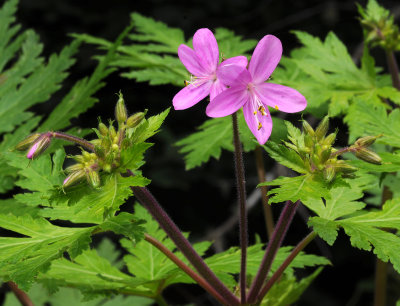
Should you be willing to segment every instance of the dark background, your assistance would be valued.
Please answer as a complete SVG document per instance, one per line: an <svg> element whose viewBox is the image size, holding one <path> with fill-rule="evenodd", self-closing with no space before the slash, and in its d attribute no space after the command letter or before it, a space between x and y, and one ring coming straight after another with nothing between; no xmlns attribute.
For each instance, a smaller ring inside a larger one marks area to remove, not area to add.
<svg viewBox="0 0 400 306"><path fill-rule="evenodd" d="M318 1L314 0L282 1L242 1L238 0L206 1L164 1L160 0L138 1L123 0L117 1L79 1L21 0L16 20L26 28L32 28L40 35L46 56L59 51L70 40L68 33L87 33L113 41L129 22L129 13L136 11L172 26L182 28L188 39L199 27L226 27L247 38L259 39L268 34L274 34L282 40L285 56L295 47L299 45L290 30L304 30L323 39L329 31L334 31L357 59L363 32L358 24L356 4L351 1ZM224 151L219 161L213 160L199 168L185 172L183 160L173 143L190 133L205 120L204 105L200 104L188 110L180 112L172 110L161 132L154 140L156 144L146 156L147 163L143 169L144 175L152 179L151 190L182 230L192 232L192 240L212 239L216 241L216 251L237 244L237 226L220 228L236 209L236 196L232 154ZM297 305L371 305L375 259L372 254L352 248L347 237L341 232L338 239L332 248L321 241L314 242L305 250L327 256L333 263L333 267L326 267L317 279L305 293ZM138 83L119 77L118 73L113 73L107 80L107 85L95 95L101 101L74 122L78 126L91 128L97 124L97 117L101 116L105 120L113 116L116 99L115 93L122 90L131 113L148 108L151 115L158 113L171 105L172 97L179 89L172 86L150 86L146 83ZM33 109L40 113L49 113L76 81L92 72L96 63L91 57L99 52L91 46L83 45L77 57L77 61L62 89L47 102ZM166 291L168 300L175 304L184 304L192 300L199 305L211 303L201 291L190 286L176 286ZM295 245L308 233L306 211L301 209L295 218L284 244ZM250 241L254 241L255 233L259 234L263 242L267 241L260 202L249 213ZM246 154L245 160L248 194L254 192L257 181L253 154ZM389 305L394 305L394 300L399 297L399 276L390 271L389 282ZM271 159L265 156L266 167L273 178L284 173L283 167L276 167ZM331 128L339 127L342 137L338 143L345 145L346 129L339 121L333 121ZM380 1L380 3L398 13L400 5L398 1ZM377 64L385 66L383 54L376 49ZM273 208L276 220L281 207L275 204ZM131 201L122 208L130 209ZM304 276L313 270L309 270L298 276ZM299 119L291 114L290 120ZM363 6L367 1L359 1Z"/></svg>

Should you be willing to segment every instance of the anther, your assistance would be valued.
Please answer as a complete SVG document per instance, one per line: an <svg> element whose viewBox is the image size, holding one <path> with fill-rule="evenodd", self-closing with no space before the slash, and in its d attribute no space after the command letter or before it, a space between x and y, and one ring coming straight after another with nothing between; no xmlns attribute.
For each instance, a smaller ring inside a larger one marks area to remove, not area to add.
<svg viewBox="0 0 400 306"><path fill-rule="evenodd" d="M258 129L259 131L262 127L262 125L260 121L258 124Z"/></svg>

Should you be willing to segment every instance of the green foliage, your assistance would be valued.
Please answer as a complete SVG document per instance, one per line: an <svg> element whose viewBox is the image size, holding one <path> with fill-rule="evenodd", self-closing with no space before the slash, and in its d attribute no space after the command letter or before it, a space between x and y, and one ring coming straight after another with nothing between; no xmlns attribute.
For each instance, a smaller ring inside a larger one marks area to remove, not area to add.
<svg viewBox="0 0 400 306"><path fill-rule="evenodd" d="M296 302L313 281L320 273L322 270L322 268L317 268L310 276L304 278L299 281L294 277L286 277L282 278L279 282L275 284L264 298L261 304L263 306L282 306L291 304Z"/></svg>
<svg viewBox="0 0 400 306"><path fill-rule="evenodd" d="M153 304L153 300L148 298L132 296L128 297L119 296L103 298L105 297L97 297L88 301L83 300L85 296L81 294L79 290L70 288L60 288L60 290L50 295L48 291L40 284L35 284L27 293L34 304L38 306L45 306L50 304L53 306L67 306L71 305L82 306L112 306L116 305L121 306L137 305L144 306L149 306ZM7 293L3 306L20 306L20 303L12 292Z"/></svg>
<svg viewBox="0 0 400 306"><path fill-rule="evenodd" d="M183 139L177 142L176 145L180 147L179 152L184 154L186 169L192 169L206 162L212 157L218 160L223 149L230 151L234 151L233 144L232 118L228 115L227 117L207 119L202 125L198 127L198 131ZM242 112L238 112L238 119L240 138L246 152L254 150L257 144L244 119ZM274 127L271 135L271 139L281 139L285 133L285 128L284 121L278 118L273 118Z"/></svg>
<svg viewBox="0 0 400 306"><path fill-rule="evenodd" d="M361 69L356 66L344 45L334 33L329 33L324 41L307 33L298 31L293 32L304 46L291 52L291 58L284 58L281 62L283 68L276 69L273 76L275 82L287 85L300 91L307 99L308 105L306 110L321 117L321 111L325 112L327 105L330 116L335 116L347 112L355 97L369 100L375 105L382 105L381 98L388 98L396 103L400 103L400 93L393 88L387 79L383 82L381 76L376 74L374 67L374 61L365 51Z"/></svg>
<svg viewBox="0 0 400 306"><path fill-rule="evenodd" d="M118 48L119 54L112 63L113 66L120 68L127 68L131 71L120 74L124 77L141 82L148 81L150 85L171 84L178 86L183 86L183 81L191 78L186 69L177 57L177 51L180 44L192 45L185 41L183 31L179 29L169 27L163 23L141 15L135 12L131 16L136 33L129 36L133 44L122 46ZM215 36L218 42L220 53L226 58L239 55L244 54L255 46L256 40L242 40L240 36L235 35L232 31L222 28L217 28L215 32ZM101 48L109 48L110 43L105 40L88 35L73 35L88 43L97 45Z"/></svg>
<svg viewBox="0 0 400 306"><path fill-rule="evenodd" d="M400 147L400 113L399 109L395 109L388 114L386 108L382 105L371 105L370 100L362 99L357 99L354 104L350 107L349 112L345 118L345 122L349 125L350 133L350 139L354 139L357 137L367 135L378 135L382 134L382 137L377 140L377 143L382 143L396 147Z"/></svg>

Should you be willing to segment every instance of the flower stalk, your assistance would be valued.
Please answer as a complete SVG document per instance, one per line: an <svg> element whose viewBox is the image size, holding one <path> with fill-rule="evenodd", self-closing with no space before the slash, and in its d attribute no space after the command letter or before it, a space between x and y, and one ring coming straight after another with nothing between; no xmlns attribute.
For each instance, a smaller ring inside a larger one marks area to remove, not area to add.
<svg viewBox="0 0 400 306"><path fill-rule="evenodd" d="M23 306L34 306L33 302L31 300L27 294L25 292L18 288L17 284L11 281L8 281L7 283L9 287L13 292L14 294Z"/></svg>
<svg viewBox="0 0 400 306"><path fill-rule="evenodd" d="M268 190L268 186L261 186L260 188L262 204L263 208L265 222L268 238L270 240L272 236L274 229L274 224L273 215L271 207L268 203L268 196L267 194ZM263 158L262 153L263 152L261 147L257 146L255 150L255 155L257 171L259 183L263 183L265 180L265 170Z"/></svg>
<svg viewBox="0 0 400 306"><path fill-rule="evenodd" d="M144 239L155 247L165 255L179 267L183 271L190 277L195 281L222 304L225 304L226 302L222 296L207 282L182 261L172 252L159 241L153 237L145 233Z"/></svg>
<svg viewBox="0 0 400 306"><path fill-rule="evenodd" d="M231 305L240 305L239 300L233 294L216 276L206 264L199 254L195 251L188 240L183 235L177 226L159 204L149 190L143 187L132 186L131 188L139 202L144 206L167 234L177 247L205 280L224 298L225 302L224 304ZM134 174L128 170L129 176Z"/></svg>
<svg viewBox="0 0 400 306"><path fill-rule="evenodd" d="M246 203L245 175L243 162L242 149L240 140L238 127L237 114L233 113L232 115L233 139L235 151L234 150L235 168L236 180L238 196L239 210L239 223L240 237L241 259L241 263L239 279L241 299L241 303L244 304L246 301L246 267L247 257L248 235L248 231Z"/></svg>
<svg viewBox="0 0 400 306"><path fill-rule="evenodd" d="M296 246L285 260L263 287L257 297L257 302L260 303L269 290L277 280L279 280L285 270L299 253L318 235L313 231L310 233Z"/></svg>
<svg viewBox="0 0 400 306"><path fill-rule="evenodd" d="M256 301L259 294L261 288L267 276L277 252L280 247L288 229L292 221L300 201L295 202L287 201L284 207L277 223L271 239L270 239L259 269L256 276L253 281L248 295L247 302L249 304L254 304Z"/></svg>

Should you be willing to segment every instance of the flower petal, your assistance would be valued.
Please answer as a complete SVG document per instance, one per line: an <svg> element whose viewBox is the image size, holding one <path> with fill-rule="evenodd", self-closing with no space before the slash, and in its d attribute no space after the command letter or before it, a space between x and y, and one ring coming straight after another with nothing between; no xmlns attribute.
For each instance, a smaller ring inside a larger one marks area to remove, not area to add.
<svg viewBox="0 0 400 306"><path fill-rule="evenodd" d="M221 93L228 88L218 79L216 79L213 83L210 89L210 100L212 100Z"/></svg>
<svg viewBox="0 0 400 306"><path fill-rule="evenodd" d="M209 75L215 72L217 68L219 60L219 51L217 42L213 34L210 30L206 28L201 29L197 30L193 37L193 46L196 53L202 65Z"/></svg>
<svg viewBox="0 0 400 306"><path fill-rule="evenodd" d="M228 86L239 86L246 87L248 83L250 83L252 79L250 74L246 68L241 66L235 65L222 65L222 64L218 67L217 74L217 78L224 84Z"/></svg>
<svg viewBox="0 0 400 306"><path fill-rule="evenodd" d="M189 47L183 44L181 44L178 48L178 55L180 60L186 68L190 73L196 76L201 76L207 73L201 64L195 52Z"/></svg>
<svg viewBox="0 0 400 306"><path fill-rule="evenodd" d="M304 96L294 89L289 87L277 84L269 83L263 83L257 85L255 89L256 92L261 101L268 106L276 108L281 111L288 113L293 113L298 112L304 110L307 105L307 102Z"/></svg>
<svg viewBox="0 0 400 306"><path fill-rule="evenodd" d="M220 94L211 101L206 108L206 112L207 116L212 117L222 117L230 115L236 111L241 107L247 102L249 101L249 97L248 93L246 89L242 87L232 87L227 89Z"/></svg>
<svg viewBox="0 0 400 306"><path fill-rule="evenodd" d="M272 128L272 119L270 115L268 110L266 108L267 115L263 115L258 111L255 116L253 107L251 103L247 103L243 108L244 117L249 128L260 144L263 145L269 138L271 134ZM261 128L259 128L259 123L261 123Z"/></svg>
<svg viewBox="0 0 400 306"><path fill-rule="evenodd" d="M279 39L272 35L266 35L260 40L255 49L249 64L249 71L253 79L253 82L256 84L266 81L275 69L279 62L281 58L282 54L282 45Z"/></svg>
<svg viewBox="0 0 400 306"><path fill-rule="evenodd" d="M173 99L173 105L176 110L181 110L189 108L196 104L209 95L212 82L206 82L198 86L191 84L185 87L176 94Z"/></svg>
<svg viewBox="0 0 400 306"><path fill-rule="evenodd" d="M237 57L232 57L225 60L219 65L219 67L229 65L237 65L246 68L246 67L248 63L247 58L244 56L235 56Z"/></svg>

